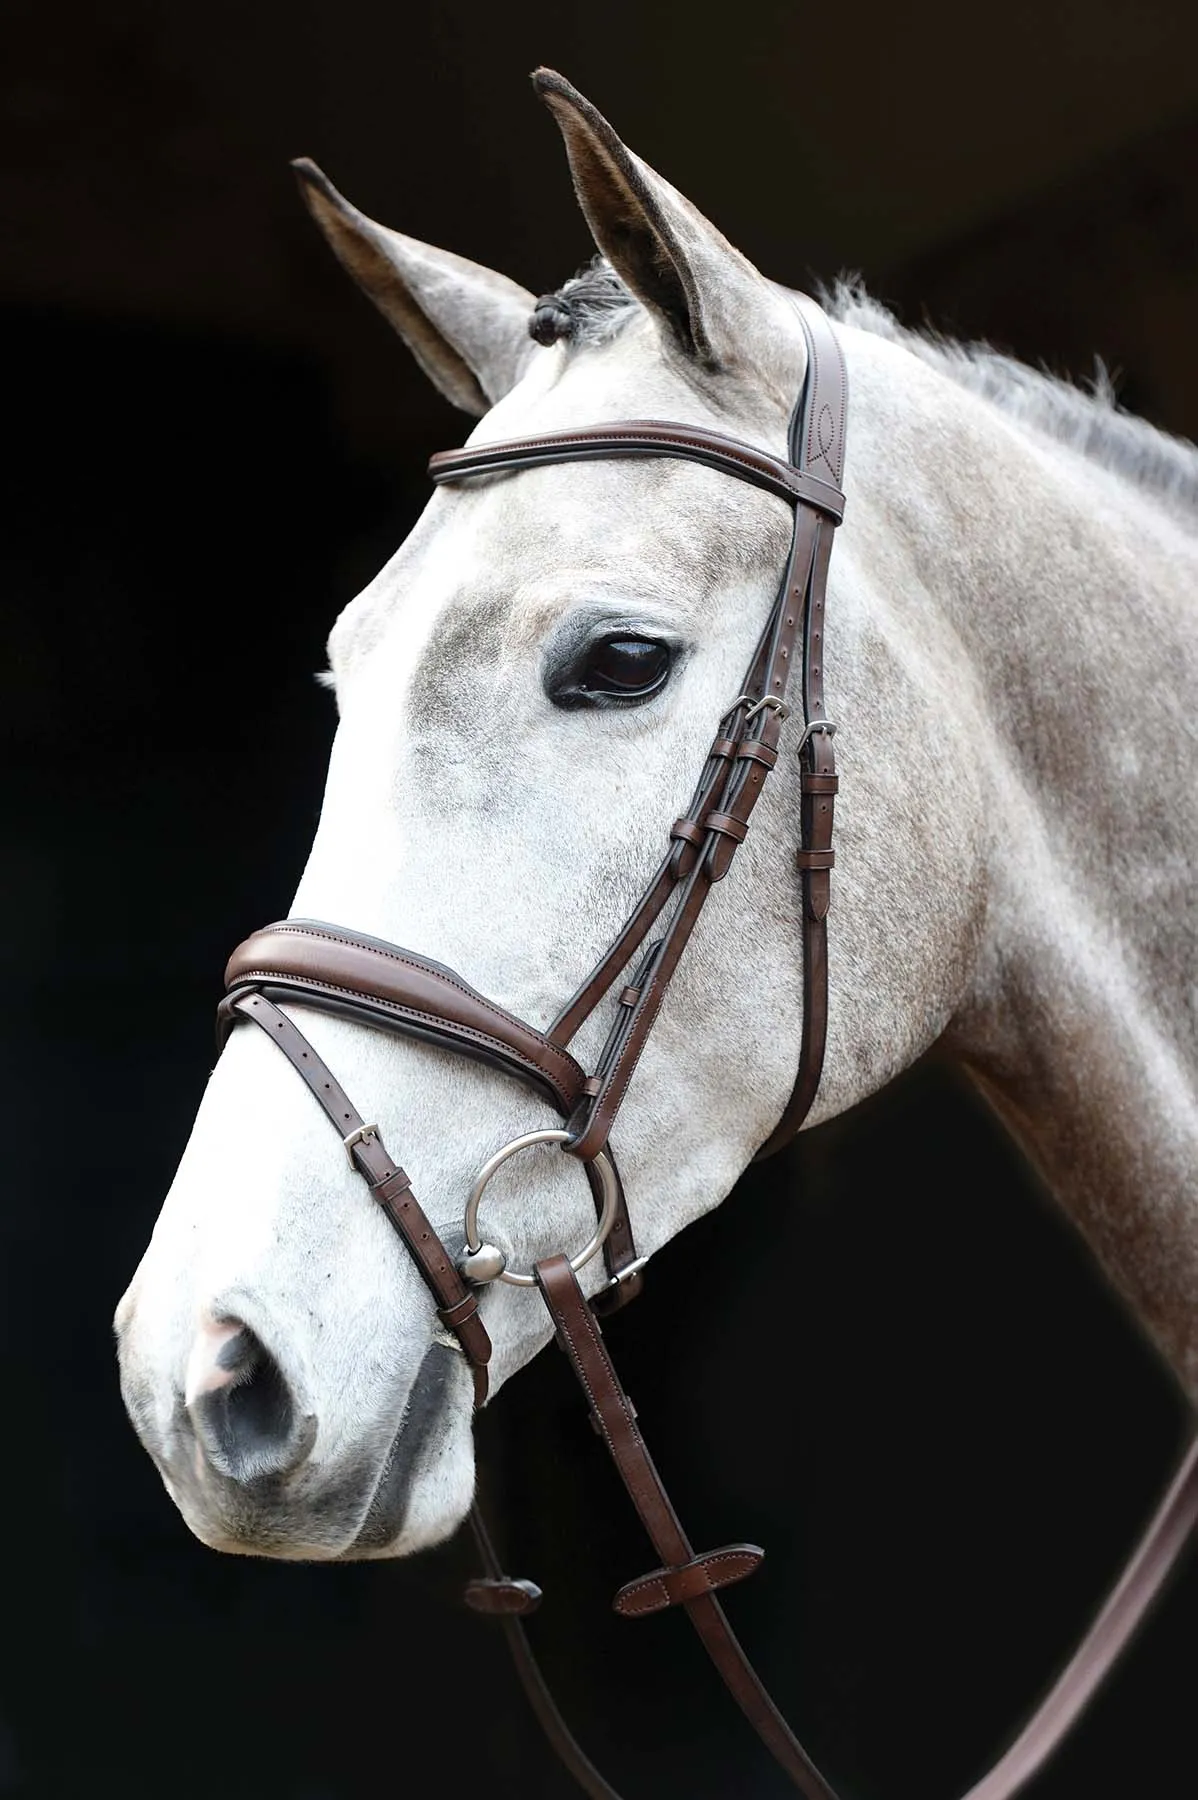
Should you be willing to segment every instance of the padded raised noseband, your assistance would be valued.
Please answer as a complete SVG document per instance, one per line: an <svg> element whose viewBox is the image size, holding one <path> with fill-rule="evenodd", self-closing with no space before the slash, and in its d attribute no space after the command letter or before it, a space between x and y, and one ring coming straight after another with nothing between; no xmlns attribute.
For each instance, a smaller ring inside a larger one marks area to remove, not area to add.
<svg viewBox="0 0 1198 1800"><path fill-rule="evenodd" d="M586 1074L570 1053L481 994L445 966L385 942L316 921L290 919L274 923L252 934L231 954L224 976L229 999L249 987L276 998L301 999L307 1004L428 1041L506 1070L539 1087L563 1117L578 1104ZM221 1010L222 1031L227 1032L235 1019L226 1005Z"/></svg>

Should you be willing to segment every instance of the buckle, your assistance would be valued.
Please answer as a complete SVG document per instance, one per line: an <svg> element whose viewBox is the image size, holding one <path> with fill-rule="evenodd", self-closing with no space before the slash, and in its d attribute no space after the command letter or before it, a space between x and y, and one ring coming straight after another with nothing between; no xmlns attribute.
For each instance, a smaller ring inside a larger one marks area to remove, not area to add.
<svg viewBox="0 0 1198 1800"><path fill-rule="evenodd" d="M831 737L836 734L838 727L836 723L827 719L820 718L809 721L805 726L801 737L796 748L799 752L806 746L815 733L824 732Z"/></svg>
<svg viewBox="0 0 1198 1800"><path fill-rule="evenodd" d="M373 1138L377 1144L379 1140L377 1123L363 1124L342 1139L350 1167L357 1172L357 1166L353 1153L354 1146Z"/></svg>
<svg viewBox="0 0 1198 1800"><path fill-rule="evenodd" d="M648 1255L635 1259L608 1279L604 1286L597 1291L595 1298L619 1288L625 1281L638 1274L647 1266L650 1259Z"/></svg>
<svg viewBox="0 0 1198 1800"><path fill-rule="evenodd" d="M745 724L765 708L773 709L781 723L789 716L790 708L785 702L773 696L765 696L750 707L745 716Z"/></svg>

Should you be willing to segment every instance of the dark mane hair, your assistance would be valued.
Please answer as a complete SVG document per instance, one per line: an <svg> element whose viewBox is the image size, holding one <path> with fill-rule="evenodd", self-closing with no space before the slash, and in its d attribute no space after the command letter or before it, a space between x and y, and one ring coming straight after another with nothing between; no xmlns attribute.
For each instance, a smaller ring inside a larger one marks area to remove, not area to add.
<svg viewBox="0 0 1198 1800"><path fill-rule="evenodd" d="M638 302L604 257L598 255L555 291L539 298L530 324L530 334L542 345L564 340L576 346L593 345L607 341L617 333L638 308Z"/></svg>

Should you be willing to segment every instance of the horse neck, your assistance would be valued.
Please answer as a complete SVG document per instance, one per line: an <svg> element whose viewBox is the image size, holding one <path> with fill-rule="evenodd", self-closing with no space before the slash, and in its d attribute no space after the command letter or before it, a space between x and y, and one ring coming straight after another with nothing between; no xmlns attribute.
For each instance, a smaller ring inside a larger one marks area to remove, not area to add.
<svg viewBox="0 0 1198 1800"><path fill-rule="evenodd" d="M1019 1138L1192 1398L1198 1400L1198 1065L1193 992L1198 926L1193 898L1198 859L1198 797L1188 703L1197 677L1192 598L1198 571L1198 542L1143 492L965 394L956 430L977 436L972 457L961 442L923 485L927 568L977 689L977 748L992 827L986 857L986 928L972 982L950 1030L949 1042Z"/></svg>

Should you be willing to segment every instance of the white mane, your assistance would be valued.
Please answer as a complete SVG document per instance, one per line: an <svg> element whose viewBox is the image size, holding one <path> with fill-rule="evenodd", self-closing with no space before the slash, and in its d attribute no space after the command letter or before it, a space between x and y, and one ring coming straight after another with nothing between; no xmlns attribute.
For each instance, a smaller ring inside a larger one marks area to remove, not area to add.
<svg viewBox="0 0 1198 1800"><path fill-rule="evenodd" d="M1104 365L1097 358L1094 382L1088 390L1042 370L1036 370L982 342L961 343L931 331L917 331L904 326L857 281L841 280L821 298L833 318L897 343L1024 424L1042 432L1151 494L1192 524L1198 504L1198 449L1189 441L1174 437L1140 418L1119 409L1113 383Z"/></svg>

